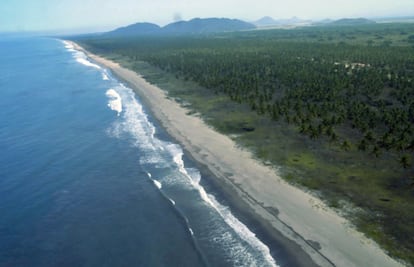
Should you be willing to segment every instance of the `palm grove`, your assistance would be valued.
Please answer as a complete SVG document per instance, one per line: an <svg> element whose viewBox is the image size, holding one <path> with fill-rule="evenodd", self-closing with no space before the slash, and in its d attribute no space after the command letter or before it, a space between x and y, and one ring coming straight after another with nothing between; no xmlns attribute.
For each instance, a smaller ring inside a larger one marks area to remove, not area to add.
<svg viewBox="0 0 414 267"><path fill-rule="evenodd" d="M134 69L142 73L141 62L146 62L165 73L172 74L176 79L196 83L209 93L197 98L212 98L224 95L229 99L222 107L212 107L202 110L205 105L199 105L201 114L208 116L211 109L221 110L212 123L223 124L236 120L237 116L222 121L229 113L225 105L244 106L271 127L256 122L254 127L241 124L239 133L252 150L264 150L263 159L302 170L293 181L319 192L334 206L338 206L338 199L345 199L357 207L363 208L364 212L352 211L353 220L358 228L376 240L393 255L414 262L414 229L413 220L414 168L413 164L414 146L414 24L389 25L385 24L359 27L315 27L291 30L270 30L188 36L110 38L103 36L77 39L85 46L92 51L124 60ZM278 136L288 143L292 140L305 140L302 146L311 149L291 147L286 151L277 151L279 138L272 138L269 144L257 139L270 136L277 127L292 129L291 136ZM242 114L243 120L249 121L249 114L236 107L235 111ZM199 93L190 86L187 92L195 94ZM189 95L185 93L179 96L185 98ZM271 156L282 153L282 157Z"/></svg>

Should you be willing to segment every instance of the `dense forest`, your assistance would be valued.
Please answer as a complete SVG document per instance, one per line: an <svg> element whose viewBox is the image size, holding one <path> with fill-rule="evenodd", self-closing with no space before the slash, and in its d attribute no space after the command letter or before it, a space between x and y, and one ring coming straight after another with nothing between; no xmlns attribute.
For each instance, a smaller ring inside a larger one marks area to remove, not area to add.
<svg viewBox="0 0 414 267"><path fill-rule="evenodd" d="M370 39L365 46L347 45L343 43L320 43L325 38L333 38L329 32L338 28L327 28L327 34L317 27L318 32L305 31L310 39L318 38L319 42L303 42L292 41L288 31L280 31L273 37L271 32L239 33L235 36L222 35L203 37L184 37L159 39L115 40L107 40L105 45L99 39L100 49L112 49L133 60L143 60L166 71L174 73L177 78L190 79L217 93L225 93L234 101L247 104L258 113L269 116L275 121L283 120L298 127L299 132L313 138L325 136L331 141L340 142L344 151L353 146L358 149L377 156L387 150L399 151L401 167L407 168L412 164L411 155L414 148L414 59L413 46L389 46L393 42L376 33L375 38L385 40L378 46L373 46ZM397 30L401 36L406 36L407 44L414 43L414 36L407 33L411 28L406 29L392 28L388 31ZM348 30L341 35L347 35L350 40L356 39L365 32L360 30L353 32ZM301 31L297 31L298 37L307 36ZM287 37L287 40L281 41L276 37Z"/></svg>
<svg viewBox="0 0 414 267"><path fill-rule="evenodd" d="M216 47L188 49L173 52L165 50L156 54L147 55L142 59L167 71L172 71L179 77L193 80L205 87L210 88L216 93L222 92L230 96L232 100L241 103L247 103L254 110L275 120L282 120L297 125L300 132L314 138L325 135L332 141L341 141L343 149L348 149L353 144L362 150L372 153L376 156L384 150L393 150L403 152L408 152L414 150L414 86L414 61L412 48L405 49L397 48L380 49L373 47L356 50L352 47L342 48L340 54L337 47L330 45L316 45L289 43L268 44L261 47L239 48L232 44L225 48L221 43ZM405 169L410 165L408 154L402 154L401 163ZM350 134L344 129L349 127L357 129Z"/></svg>
<svg viewBox="0 0 414 267"><path fill-rule="evenodd" d="M322 193L336 207L333 195L351 202L356 206L372 212L363 212L355 222L360 229L376 240L394 255L414 263L414 215L412 210L414 195L414 24L378 24L343 27L312 27L286 30L282 29L174 37L128 38L80 37L76 40L92 51L126 61L131 68L141 71L140 67L144 61L164 73L172 74L174 79L195 83L214 96L226 96L232 104L246 107L257 116L273 126L264 131L272 131L282 124L295 136L282 138L305 140L302 147L315 147L324 153L310 152L303 148L294 153L306 155L313 153L320 162L327 161L328 156L335 159L332 164L351 169L362 158L366 163L353 174L343 179L332 180L321 178L325 173L318 168L300 165L300 156L295 160L294 167L302 168L313 180L292 180L295 182ZM258 156L277 165L288 164L289 159L284 160L270 155L281 152L258 148L259 144L252 144L252 151L262 151ZM238 130L255 139L255 135L247 132L260 132L258 123L241 123ZM366 193L363 186L371 186L376 189ZM338 171L326 171L326 176L335 176ZM237 129L226 129L228 134L237 133ZM208 111L198 110L195 104L196 111L208 116ZM374 171L381 168L382 173Z"/></svg>

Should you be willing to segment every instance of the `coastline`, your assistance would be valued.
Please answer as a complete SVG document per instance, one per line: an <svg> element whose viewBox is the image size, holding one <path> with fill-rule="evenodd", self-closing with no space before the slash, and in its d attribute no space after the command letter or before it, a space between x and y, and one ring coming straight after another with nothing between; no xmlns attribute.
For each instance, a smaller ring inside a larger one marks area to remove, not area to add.
<svg viewBox="0 0 414 267"><path fill-rule="evenodd" d="M82 50L95 62L109 69L118 77L127 83L145 102L154 115L171 136L177 140L194 160L214 176L212 182L219 187L238 209L246 211L246 216L253 216L261 225L267 233L275 239L281 241L280 235L291 241L288 245L293 250L300 248L319 266L403 266L388 256L373 242L352 228L346 220L324 205L322 201L282 180L272 168L265 166L253 158L251 153L237 147L232 139L213 130L199 118L188 114L188 110L182 107L174 101L169 99L163 90L149 83L138 74L111 61L90 53L75 43L71 42L77 50ZM306 257L302 256L302 263L306 263Z"/></svg>

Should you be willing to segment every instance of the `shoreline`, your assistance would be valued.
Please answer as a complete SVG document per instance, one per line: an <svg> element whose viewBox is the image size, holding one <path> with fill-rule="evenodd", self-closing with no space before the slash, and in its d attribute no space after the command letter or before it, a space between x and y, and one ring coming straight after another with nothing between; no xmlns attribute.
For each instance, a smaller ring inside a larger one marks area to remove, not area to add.
<svg viewBox="0 0 414 267"><path fill-rule="evenodd" d="M222 191L231 204L246 217L251 217L258 222L266 235L287 247L298 258L299 266L310 266L309 259L321 266L403 266L392 259L373 242L352 228L346 220L324 205L322 201L282 180L273 169L257 161L250 152L239 148L230 138L213 130L198 117L188 115L188 111L173 100L169 99L164 91L156 86L149 83L138 74L111 61L90 53L75 43L69 42L78 50L85 52L87 56L97 63L111 70L113 74L129 85L144 101L147 107L166 130L183 148L188 156L193 159L203 172L211 173L211 182Z"/></svg>

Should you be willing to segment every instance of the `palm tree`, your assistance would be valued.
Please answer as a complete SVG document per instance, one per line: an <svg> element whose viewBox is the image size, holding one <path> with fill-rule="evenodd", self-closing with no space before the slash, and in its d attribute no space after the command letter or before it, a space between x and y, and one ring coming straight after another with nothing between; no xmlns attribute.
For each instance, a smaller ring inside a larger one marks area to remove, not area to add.
<svg viewBox="0 0 414 267"><path fill-rule="evenodd" d="M365 138L361 140L358 145L358 149L362 151L365 151L367 148L367 143L365 139Z"/></svg>
<svg viewBox="0 0 414 267"><path fill-rule="evenodd" d="M372 151L372 154L377 158L380 156L381 152L379 147L376 143L376 145L374 145L374 147Z"/></svg>
<svg viewBox="0 0 414 267"><path fill-rule="evenodd" d="M411 160L409 155L408 154L404 154L400 159L400 163L405 170L407 168L410 167L411 163Z"/></svg>
<svg viewBox="0 0 414 267"><path fill-rule="evenodd" d="M343 151L348 151L351 147L350 143L348 142L350 141L344 140L341 145L341 149L345 150Z"/></svg>

